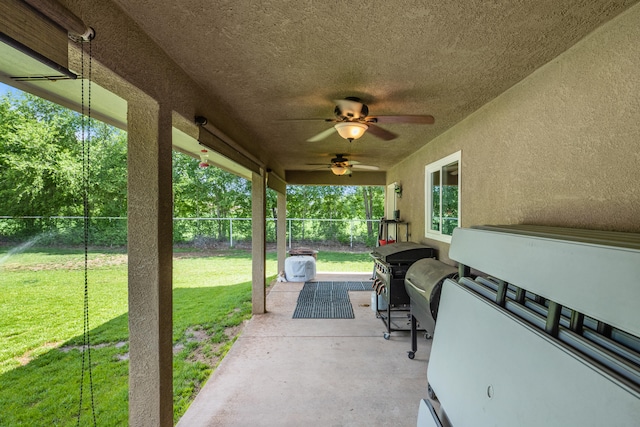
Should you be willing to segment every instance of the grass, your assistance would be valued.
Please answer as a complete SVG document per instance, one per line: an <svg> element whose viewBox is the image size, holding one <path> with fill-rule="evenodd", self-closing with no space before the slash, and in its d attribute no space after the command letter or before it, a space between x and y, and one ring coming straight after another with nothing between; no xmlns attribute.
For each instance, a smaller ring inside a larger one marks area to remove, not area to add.
<svg viewBox="0 0 640 427"><path fill-rule="evenodd" d="M362 253L328 252L320 251L318 254L318 260L316 266L316 271L329 272L349 272L368 273L373 271L373 261L369 254L370 253Z"/></svg>
<svg viewBox="0 0 640 427"><path fill-rule="evenodd" d="M5 259L0 269L0 426L23 426L44 425L65 426L76 425L78 421L82 353L79 347L82 341L84 275L84 256L81 251L66 249L32 249ZM242 322L251 316L251 256L247 251L239 250L200 252L182 250L174 254L173 278L174 342L174 420L179 419L213 370L234 342ZM127 425L128 409L128 360L127 267L125 254L114 250L100 250L89 253L89 280L92 378L95 398L95 416L99 425ZM319 252L317 271L346 271L369 272L373 268L368 254ZM85 374L83 385L83 404L80 425L93 424L89 393L89 380ZM267 257L267 272L274 277L276 272L276 255L270 252ZM0 260L7 253L0 249Z"/></svg>

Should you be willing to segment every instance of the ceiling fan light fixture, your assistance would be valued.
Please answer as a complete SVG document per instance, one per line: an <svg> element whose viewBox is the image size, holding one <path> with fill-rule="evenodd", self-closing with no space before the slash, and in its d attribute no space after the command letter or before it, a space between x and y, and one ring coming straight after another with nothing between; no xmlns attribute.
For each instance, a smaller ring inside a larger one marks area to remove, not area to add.
<svg viewBox="0 0 640 427"><path fill-rule="evenodd" d="M331 170L334 175L341 176L347 174L349 171L349 167L335 164L331 166Z"/></svg>
<svg viewBox="0 0 640 427"><path fill-rule="evenodd" d="M369 127L365 124L357 122L340 122L333 125L339 134L342 138L347 139L351 141L362 137L368 128Z"/></svg>

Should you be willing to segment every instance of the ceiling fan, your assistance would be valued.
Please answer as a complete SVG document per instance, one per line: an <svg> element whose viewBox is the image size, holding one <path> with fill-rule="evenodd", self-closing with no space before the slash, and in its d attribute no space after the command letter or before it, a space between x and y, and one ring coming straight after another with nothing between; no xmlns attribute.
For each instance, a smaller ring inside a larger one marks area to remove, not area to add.
<svg viewBox="0 0 640 427"><path fill-rule="evenodd" d="M434 124L434 116L428 115L374 116L369 114L369 107L356 97L348 97L341 100L336 100L336 105L334 111L336 118L330 119L318 119L328 122L332 122L336 123L333 128L328 129L308 139L307 142L316 142L326 138L332 134L334 129L338 132L340 136L350 141L360 138L367 130L373 135L386 141L395 139L398 135L382 128L376 125L379 123L385 123Z"/></svg>
<svg viewBox="0 0 640 427"><path fill-rule="evenodd" d="M336 157L331 159L331 164L309 164L312 165L322 166L330 169L332 173L339 176L352 174L352 169L371 170L376 170L380 169L376 166L364 165L357 161L352 161L346 158L344 154L336 154Z"/></svg>

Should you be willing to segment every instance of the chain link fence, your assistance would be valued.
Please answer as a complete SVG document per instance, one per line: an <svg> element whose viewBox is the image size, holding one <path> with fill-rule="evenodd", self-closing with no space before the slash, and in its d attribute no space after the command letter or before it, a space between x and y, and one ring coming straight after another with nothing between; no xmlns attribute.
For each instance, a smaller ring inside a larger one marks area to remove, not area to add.
<svg viewBox="0 0 640 427"><path fill-rule="evenodd" d="M287 247L316 245L327 246L374 247L377 240L378 220L348 219L315 219L287 218L286 223ZM0 216L0 243L7 245L20 244L27 242L40 245L72 246L84 244L84 217L58 216L53 217L37 216L20 217ZM242 247L251 243L251 218L173 218L173 240L176 245L202 247ZM89 245L113 247L127 245L127 217L91 217L89 221ZM276 243L277 219L267 218L266 239L267 243Z"/></svg>

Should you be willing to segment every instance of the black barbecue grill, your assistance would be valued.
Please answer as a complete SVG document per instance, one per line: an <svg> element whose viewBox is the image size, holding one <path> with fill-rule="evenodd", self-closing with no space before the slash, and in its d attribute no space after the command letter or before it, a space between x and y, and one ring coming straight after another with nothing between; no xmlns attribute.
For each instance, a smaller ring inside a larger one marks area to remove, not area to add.
<svg viewBox="0 0 640 427"><path fill-rule="evenodd" d="M408 352L408 358L413 359L417 350L417 323L428 334L434 332L442 285L446 278L457 278L458 274L458 269L454 267L433 259L421 259L412 264L405 276L405 288L410 300L411 322L411 351Z"/></svg>
<svg viewBox="0 0 640 427"><path fill-rule="evenodd" d="M421 259L435 257L435 249L427 246L411 242L400 242L377 247L370 255L374 259L375 267L374 289L386 301L386 309L381 310L378 306L378 301L376 297L376 312L383 322L387 330L384 334L384 339L389 339L391 332L405 329L393 329L392 324L392 311L410 311L410 299L405 289L404 280L407 271L412 264Z"/></svg>

